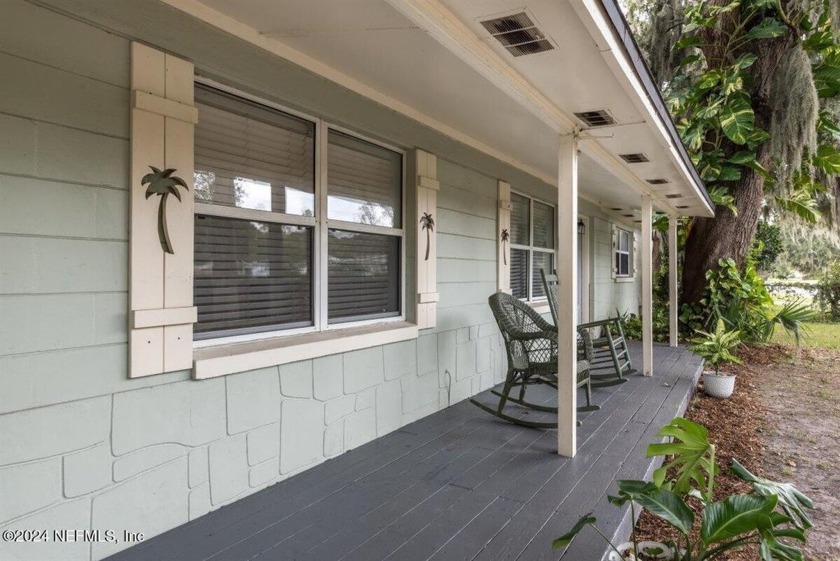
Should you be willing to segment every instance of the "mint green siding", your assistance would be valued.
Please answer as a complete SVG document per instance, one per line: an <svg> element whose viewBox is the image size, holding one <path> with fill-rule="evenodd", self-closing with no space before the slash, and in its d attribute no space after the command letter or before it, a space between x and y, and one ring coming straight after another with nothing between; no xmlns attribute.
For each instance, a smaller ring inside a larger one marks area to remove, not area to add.
<svg viewBox="0 0 840 561"><path fill-rule="evenodd" d="M518 189L551 200L552 188L356 95L155 4L119 3L124 16L103 23L108 27L193 60L198 72L407 148L422 147L439 156L438 237L438 325L413 340L203 381L192 381L187 371L129 380L127 375L129 112L129 40L22 0L4 0L0 20L0 75L7 77L0 86L0 453L0 528L88 528L141 531L148 537L188 521L485 389L502 378L506 360L486 299L496 288L496 177L511 181ZM2 559L101 559L126 544L23 545L0 543ZM599 303L614 288L600 261L592 265L595 309L637 305L632 283L607 307ZM97 7L114 18L107 2ZM602 252L600 233L594 244Z"/></svg>

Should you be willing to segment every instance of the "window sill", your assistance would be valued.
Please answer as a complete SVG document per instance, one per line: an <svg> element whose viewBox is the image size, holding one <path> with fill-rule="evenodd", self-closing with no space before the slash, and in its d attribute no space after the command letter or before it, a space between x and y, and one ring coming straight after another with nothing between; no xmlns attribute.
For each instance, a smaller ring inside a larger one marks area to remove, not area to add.
<svg viewBox="0 0 840 561"><path fill-rule="evenodd" d="M194 350L194 360L193 379L205 379L335 354L417 338L419 333L417 325L405 322L387 322L344 329L270 338L254 341L219 345Z"/></svg>
<svg viewBox="0 0 840 561"><path fill-rule="evenodd" d="M631 276L627 276L629 277L616 277L614 278L614 282L619 283L631 283L636 281L635 277Z"/></svg>
<svg viewBox="0 0 840 561"><path fill-rule="evenodd" d="M547 302L544 301L539 303L530 305L534 310L541 315L547 314L551 312L551 308Z"/></svg>

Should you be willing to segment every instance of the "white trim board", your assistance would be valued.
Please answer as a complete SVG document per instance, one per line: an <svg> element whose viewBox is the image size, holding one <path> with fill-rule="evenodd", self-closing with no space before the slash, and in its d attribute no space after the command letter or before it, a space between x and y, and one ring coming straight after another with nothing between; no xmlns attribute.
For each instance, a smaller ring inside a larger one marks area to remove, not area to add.
<svg viewBox="0 0 840 561"><path fill-rule="evenodd" d="M194 350L193 379L204 379L325 356L418 338L419 332L418 326L407 322L393 322L370 325L339 330L316 332L293 336L278 337L243 343L216 346Z"/></svg>

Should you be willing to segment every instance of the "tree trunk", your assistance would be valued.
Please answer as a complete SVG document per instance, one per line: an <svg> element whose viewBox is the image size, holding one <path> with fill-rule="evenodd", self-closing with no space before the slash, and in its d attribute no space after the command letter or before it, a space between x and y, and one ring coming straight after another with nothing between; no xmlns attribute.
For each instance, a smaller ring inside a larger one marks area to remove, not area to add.
<svg viewBox="0 0 840 561"><path fill-rule="evenodd" d="M738 216L723 208L717 208L715 218L696 218L693 222L686 242L682 283L682 301L694 304L702 299L705 286L705 274L707 270L717 268L718 261L723 258L731 258L742 267L750 249L762 208L764 195L764 177L749 168L743 168L741 180L729 183L729 190L734 198ZM770 101L771 83L783 54L795 41L794 34L790 33L786 36L775 39L753 42L747 52L755 53L758 58L751 68L753 80L750 90L756 126L764 130L769 130L772 113ZM769 142L757 148L757 159L767 170L770 166ZM720 29L710 29L704 43L715 45L723 45ZM723 142L724 153L730 155L743 148L728 141ZM719 25L729 27L739 21L735 17L722 19ZM718 53L706 52L708 60L719 59ZM712 0L711 4L724 5L730 0Z"/></svg>

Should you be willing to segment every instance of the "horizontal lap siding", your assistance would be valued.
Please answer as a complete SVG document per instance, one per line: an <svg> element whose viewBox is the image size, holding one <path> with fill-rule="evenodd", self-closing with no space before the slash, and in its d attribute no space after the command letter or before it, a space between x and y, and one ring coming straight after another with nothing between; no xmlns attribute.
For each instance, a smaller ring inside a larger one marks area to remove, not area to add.
<svg viewBox="0 0 840 561"><path fill-rule="evenodd" d="M5 2L0 20L0 75L6 76L0 93L0 217L0 414L105 394L147 385L128 381L125 373L127 326L129 62L128 41L24 2Z"/></svg>
<svg viewBox="0 0 840 561"><path fill-rule="evenodd" d="M445 331L493 321L486 299L496 291L496 180L459 165L439 158L438 169L440 188L438 199L438 288L440 295L438 306L438 331Z"/></svg>
<svg viewBox="0 0 840 561"><path fill-rule="evenodd" d="M0 90L0 412L0 488L11 489L0 512L0 528L124 528L150 536L193 519L473 395L500 380L505 359L486 299L495 289L496 179L440 158L438 216L438 327L421 332L419 339L198 382L185 371L131 380L127 379L129 146L129 41L21 0L6 0L0 20L0 75L13 77ZM53 551L0 544L1 558L99 559L127 545L102 543ZM367 126L387 132L396 126L372 114ZM402 144L423 143L409 134Z"/></svg>

